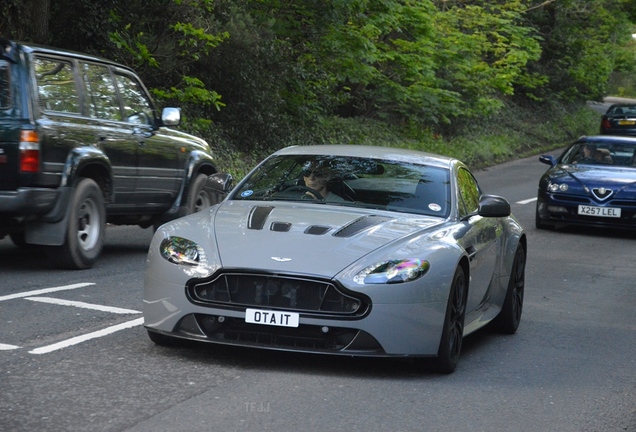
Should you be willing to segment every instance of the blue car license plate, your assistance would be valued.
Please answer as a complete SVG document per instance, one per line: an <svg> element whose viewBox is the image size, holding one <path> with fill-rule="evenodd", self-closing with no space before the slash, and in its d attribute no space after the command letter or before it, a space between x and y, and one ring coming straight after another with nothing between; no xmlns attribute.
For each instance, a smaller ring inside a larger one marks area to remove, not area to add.
<svg viewBox="0 0 636 432"><path fill-rule="evenodd" d="M595 216L603 217L620 218L621 216L621 208L604 207L590 206L582 205L578 205L578 215Z"/></svg>

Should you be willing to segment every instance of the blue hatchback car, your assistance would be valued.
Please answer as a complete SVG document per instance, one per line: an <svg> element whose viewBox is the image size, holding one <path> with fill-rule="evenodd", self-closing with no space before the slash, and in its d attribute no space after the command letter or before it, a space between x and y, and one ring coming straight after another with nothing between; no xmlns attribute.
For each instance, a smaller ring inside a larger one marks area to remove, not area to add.
<svg viewBox="0 0 636 432"><path fill-rule="evenodd" d="M551 166L539 181L536 211L536 228L547 229L565 225L603 226L630 229L636 228L636 137L604 136L585 136L580 138L566 149L560 157L544 155L540 156L540 161Z"/></svg>

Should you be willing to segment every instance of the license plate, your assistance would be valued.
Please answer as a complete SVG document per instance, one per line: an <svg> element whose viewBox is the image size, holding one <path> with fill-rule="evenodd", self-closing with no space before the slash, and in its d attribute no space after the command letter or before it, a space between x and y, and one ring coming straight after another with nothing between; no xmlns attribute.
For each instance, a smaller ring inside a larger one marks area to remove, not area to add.
<svg viewBox="0 0 636 432"><path fill-rule="evenodd" d="M602 217L621 218L621 208L601 207L591 206L579 205L578 210L578 215L597 216Z"/></svg>
<svg viewBox="0 0 636 432"><path fill-rule="evenodd" d="M249 323L278 326L287 327L299 327L299 314L293 312L279 311L252 309L246 309L246 314L245 321Z"/></svg>
<svg viewBox="0 0 636 432"><path fill-rule="evenodd" d="M636 124L636 120L619 120L618 123L620 125L632 125Z"/></svg>

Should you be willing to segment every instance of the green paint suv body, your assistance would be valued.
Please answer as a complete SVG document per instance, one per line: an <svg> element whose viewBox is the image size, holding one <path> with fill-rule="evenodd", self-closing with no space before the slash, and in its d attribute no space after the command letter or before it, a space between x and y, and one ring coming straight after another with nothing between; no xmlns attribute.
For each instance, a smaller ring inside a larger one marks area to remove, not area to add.
<svg viewBox="0 0 636 432"><path fill-rule="evenodd" d="M208 176L217 172L209 145L203 139L168 128L180 124L179 108L165 108L159 112L142 82L132 69L104 59L58 49L0 40L0 238L9 235L16 245L45 245L50 259L59 267L80 269L92 266L101 252L106 224L152 226L195 212L214 203L216 198L203 188Z"/></svg>

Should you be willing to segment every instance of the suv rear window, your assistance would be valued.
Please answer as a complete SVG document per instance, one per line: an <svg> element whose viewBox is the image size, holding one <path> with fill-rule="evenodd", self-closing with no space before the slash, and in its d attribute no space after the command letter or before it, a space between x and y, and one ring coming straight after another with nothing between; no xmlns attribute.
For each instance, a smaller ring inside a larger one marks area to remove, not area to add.
<svg viewBox="0 0 636 432"><path fill-rule="evenodd" d="M35 70L38 89L40 107L46 111L53 111L69 113L80 113L80 108L78 92L74 78L73 67L71 63L63 60L55 59L35 58Z"/></svg>
<svg viewBox="0 0 636 432"><path fill-rule="evenodd" d="M9 65L4 61L0 61L0 109L5 109L11 107L11 93L10 84Z"/></svg>

